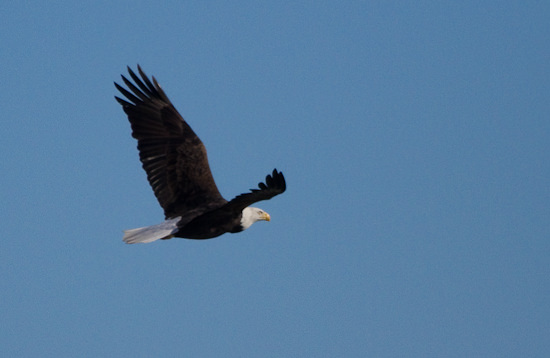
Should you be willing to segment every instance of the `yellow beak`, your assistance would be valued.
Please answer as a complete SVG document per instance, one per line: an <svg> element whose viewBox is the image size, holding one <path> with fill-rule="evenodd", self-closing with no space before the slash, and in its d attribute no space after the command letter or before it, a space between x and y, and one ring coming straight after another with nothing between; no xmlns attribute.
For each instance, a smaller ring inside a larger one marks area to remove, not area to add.
<svg viewBox="0 0 550 358"><path fill-rule="evenodd" d="M270 221L271 219L269 214L265 212L264 212L262 216L261 215L261 220Z"/></svg>

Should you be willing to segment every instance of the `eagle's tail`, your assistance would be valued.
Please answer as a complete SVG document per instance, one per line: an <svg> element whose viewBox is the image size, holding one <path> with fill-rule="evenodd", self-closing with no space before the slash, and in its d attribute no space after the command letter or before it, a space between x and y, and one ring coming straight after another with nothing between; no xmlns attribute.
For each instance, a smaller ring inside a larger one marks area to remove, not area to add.
<svg viewBox="0 0 550 358"><path fill-rule="evenodd" d="M162 223L156 225L145 227L127 230L124 231L123 241L129 244L140 243L149 243L161 239L168 239L172 237L178 230L177 224L181 217L177 217L172 219L167 220Z"/></svg>

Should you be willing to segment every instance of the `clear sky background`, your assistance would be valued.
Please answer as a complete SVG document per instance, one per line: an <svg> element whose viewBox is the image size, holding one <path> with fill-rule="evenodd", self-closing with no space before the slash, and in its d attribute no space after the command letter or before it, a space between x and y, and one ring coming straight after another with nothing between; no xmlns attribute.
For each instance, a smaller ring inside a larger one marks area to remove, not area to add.
<svg viewBox="0 0 550 358"><path fill-rule="evenodd" d="M1 13L0 56L1 149L0 349L4 357L549 357L550 351L550 3L543 1L342 1L338 2L160 1L13 1L4 3ZM228 200L254 186L276 167L286 174L288 191L258 206L272 214L271 223L259 222L244 233L203 241L177 239L143 245L125 245L121 230L160 223L164 216L147 182L126 117L113 98L119 75L139 63L149 75L154 75L208 148L211 167L221 192Z"/></svg>

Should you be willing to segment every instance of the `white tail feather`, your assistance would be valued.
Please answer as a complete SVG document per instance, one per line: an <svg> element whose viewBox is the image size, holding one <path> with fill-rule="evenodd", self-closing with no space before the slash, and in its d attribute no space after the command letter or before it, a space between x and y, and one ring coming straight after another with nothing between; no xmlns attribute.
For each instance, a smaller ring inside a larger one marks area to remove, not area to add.
<svg viewBox="0 0 550 358"><path fill-rule="evenodd" d="M172 219L167 220L162 223L156 225L145 227L127 230L124 231L123 241L129 244L140 243L149 243L160 239L172 237L171 236L178 231L177 223L182 217L177 217Z"/></svg>

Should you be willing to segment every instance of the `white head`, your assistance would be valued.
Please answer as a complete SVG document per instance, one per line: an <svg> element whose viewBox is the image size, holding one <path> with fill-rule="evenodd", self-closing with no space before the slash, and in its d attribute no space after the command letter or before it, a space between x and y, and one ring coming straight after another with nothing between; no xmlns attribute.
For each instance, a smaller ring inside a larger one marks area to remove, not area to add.
<svg viewBox="0 0 550 358"><path fill-rule="evenodd" d="M266 221L270 221L270 215L266 212L261 209L252 207L246 207L242 212L241 225L243 230L245 230L251 226L255 222L263 220Z"/></svg>

